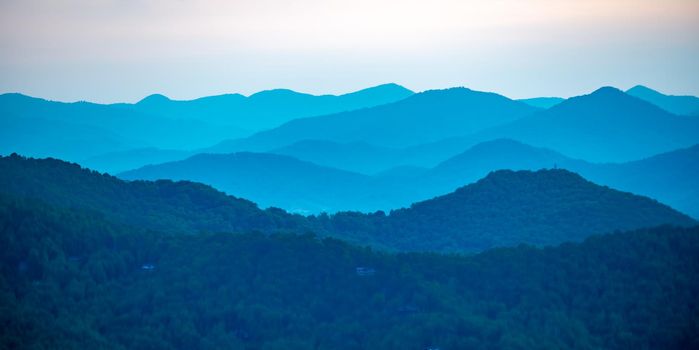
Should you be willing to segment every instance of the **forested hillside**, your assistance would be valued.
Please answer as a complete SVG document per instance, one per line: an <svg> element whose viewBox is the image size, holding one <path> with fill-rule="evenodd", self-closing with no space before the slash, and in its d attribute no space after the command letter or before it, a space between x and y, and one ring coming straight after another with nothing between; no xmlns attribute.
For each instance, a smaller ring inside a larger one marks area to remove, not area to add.
<svg viewBox="0 0 699 350"><path fill-rule="evenodd" d="M566 244L556 248L538 249L526 246L495 250L469 257L426 254L388 254L357 248L338 241L306 235L217 234L175 235L108 223L102 216L75 210L64 210L31 201L13 199L0 195L0 348L209 349L422 349L429 348L452 349L687 349L699 347L696 296L699 292L699 230L667 227L588 238L583 244Z"/></svg>
<svg viewBox="0 0 699 350"><path fill-rule="evenodd" d="M564 170L529 172L500 171L491 174L477 183L463 187L453 193L415 204L410 208L370 214L343 212L334 215L304 216L291 214L279 209L261 210L252 202L223 194L207 186L191 182L151 181L124 181L105 174L101 174L58 160L39 160L14 156L0 158L0 192L17 197L38 199L60 207L90 210L116 222L148 229L180 233L260 231L268 233L290 231L310 232L395 251L473 252L499 246L511 246L523 243L542 245L581 240L592 234L667 224L687 226L697 224L691 218L651 199L617 191L588 182L579 176Z"/></svg>
<svg viewBox="0 0 699 350"><path fill-rule="evenodd" d="M480 132L465 139L472 145L479 142L500 138L509 138L534 146L545 147L574 158L594 162L622 162L631 161L661 153L688 147L699 143L699 120L691 117L675 115L641 99L629 95L615 88L603 87L587 95L570 98L548 109L501 126Z"/></svg>
<svg viewBox="0 0 699 350"><path fill-rule="evenodd" d="M423 250L446 252L480 251L494 247L515 245L521 243L540 245L553 245L569 241L579 241L594 233L634 229L664 224L690 226L697 223L693 219L651 199L615 190L594 184L569 171L568 170L513 171L505 170L494 172L475 183L458 189L452 193L414 204L409 208L395 210L386 215L382 213L364 215L353 213L339 213L331 217L319 216L319 221L326 223L331 227L328 231L356 242L374 242L378 245L410 251Z"/></svg>

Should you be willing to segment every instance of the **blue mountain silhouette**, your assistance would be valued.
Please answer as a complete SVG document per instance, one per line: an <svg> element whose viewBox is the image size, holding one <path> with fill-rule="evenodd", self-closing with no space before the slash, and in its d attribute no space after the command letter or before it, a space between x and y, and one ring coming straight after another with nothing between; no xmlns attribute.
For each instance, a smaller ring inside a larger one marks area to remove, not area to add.
<svg viewBox="0 0 699 350"><path fill-rule="evenodd" d="M375 106L400 100L410 96L413 92L397 84L385 84L342 95L314 95L301 93L286 89L269 90L256 93L248 97L238 94L231 94L203 97L198 99L185 101L173 100L158 94L149 96L130 107L140 111L172 118L185 119L195 119L219 125L234 125L244 130L257 131L271 128L293 119L334 113Z"/></svg>
<svg viewBox="0 0 699 350"><path fill-rule="evenodd" d="M534 113L538 109L494 93L479 92L464 88L426 91L397 102L370 108L335 114L294 120L272 130L264 131L244 139L227 141L206 150L206 152L225 153L237 151L267 151L289 145L302 140L324 140L342 143L355 142L363 142L384 147L404 147L437 141L448 137L461 136L506 123Z"/></svg>
<svg viewBox="0 0 699 350"><path fill-rule="evenodd" d="M686 96L666 95L642 85L638 85L626 91L627 94L639 98L656 105L672 113L682 115L694 115L699 114L699 98L694 96Z"/></svg>
<svg viewBox="0 0 699 350"><path fill-rule="evenodd" d="M518 101L522 102L537 108L547 109L552 107L564 101L564 98L556 97L540 97L536 98L520 99Z"/></svg>

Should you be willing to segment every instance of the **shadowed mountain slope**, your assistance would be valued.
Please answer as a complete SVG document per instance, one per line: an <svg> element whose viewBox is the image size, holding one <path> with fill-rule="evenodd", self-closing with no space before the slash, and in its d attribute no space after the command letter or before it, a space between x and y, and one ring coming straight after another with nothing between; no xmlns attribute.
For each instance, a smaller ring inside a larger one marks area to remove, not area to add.
<svg viewBox="0 0 699 350"><path fill-rule="evenodd" d="M646 349L690 349L698 347L696 318L699 313L695 300L699 289L699 230L667 227L592 237L582 243L542 249L525 246L494 250L473 256L446 256L434 254L388 254L355 247L333 239L318 239L311 235L214 234L176 235L117 225L89 212L52 207L40 203L10 199L0 194L0 320L0 348L63 348L96 349L153 348L186 349L211 348L242 349L423 349L427 348L464 349Z"/></svg>
<svg viewBox="0 0 699 350"><path fill-rule="evenodd" d="M366 214L351 212L305 217L274 209L261 210L252 202L225 195L207 186L189 182L155 181L124 181L57 160L38 160L11 156L0 158L0 192L10 196L39 200L63 207L97 212L112 221L150 229L184 233L258 230L263 232L296 231L311 231L361 244L393 250L457 252L473 252L496 246L509 246L524 243L543 245L581 239L595 233L665 224L692 225L695 221L653 200L595 185L572 173L562 170L523 172L500 171L450 194L415 204L409 208L393 211L388 216L382 213ZM357 181L352 174L347 181Z"/></svg>
<svg viewBox="0 0 699 350"><path fill-rule="evenodd" d="M345 237L355 236L354 241L372 240L404 250L421 250L425 248L435 251L479 251L493 247L511 245L517 242L539 245L552 245L567 241L578 241L587 237L593 232L605 232L654 226L659 224L694 225L696 221L652 199L618 191L594 184L573 173L563 170L517 171L501 170L490 174L476 183L462 187L452 193L414 204L409 208L395 210L386 216L378 215L368 216L374 220L374 231L368 231L365 226L353 227L355 213L338 213L330 223L334 232L342 232ZM362 220L357 220L357 224L366 225Z"/></svg>

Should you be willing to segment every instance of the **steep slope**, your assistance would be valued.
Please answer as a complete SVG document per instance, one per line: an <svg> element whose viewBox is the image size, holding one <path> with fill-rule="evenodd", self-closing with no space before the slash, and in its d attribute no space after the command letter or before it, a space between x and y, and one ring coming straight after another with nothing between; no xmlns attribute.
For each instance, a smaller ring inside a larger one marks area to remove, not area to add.
<svg viewBox="0 0 699 350"><path fill-rule="evenodd" d="M657 91L641 85L638 85L626 91L627 94L644 100L664 109L669 112L680 115L691 115L699 113L699 98L694 96L684 96L666 95Z"/></svg>
<svg viewBox="0 0 699 350"><path fill-rule="evenodd" d="M323 140L341 143L362 142L384 147L405 147L440 140L448 137L464 135L515 120L534 113L537 109L520 102L514 101L500 95L475 91L463 88L455 88L444 90L436 90L419 93L398 102L370 108L324 116L294 120L274 129L256 134L246 139L227 141L203 151L213 153L228 153L238 151L267 151L289 145L302 140Z"/></svg>
<svg viewBox="0 0 699 350"><path fill-rule="evenodd" d="M196 181L207 184L227 193L249 199L264 207L274 206L301 213L333 212L341 210L355 210L370 211L391 206L391 202L386 202L382 200L380 187L376 186L370 177L358 174L325 167L286 156L270 154L241 152L230 154L201 154L179 161L149 166L119 174L120 178L131 180L135 179L150 180L163 179Z"/></svg>
<svg viewBox="0 0 699 350"><path fill-rule="evenodd" d="M593 233L633 229L663 224L694 225L696 221L652 199L614 190L591 183L576 174L563 170L517 171L502 170L490 174L478 182L458 189L452 193L414 204L410 208L395 210L386 216L379 215L367 216L373 223L371 232L366 229L366 221L352 213L338 213L333 220L327 221L333 232L342 232L344 237L354 237L355 241L374 241L380 245L397 247L401 250L466 251L479 251L499 246L509 246L521 243L540 245L552 245L568 241L579 241Z"/></svg>
<svg viewBox="0 0 699 350"><path fill-rule="evenodd" d="M332 95L322 95L318 96L282 89L263 91L247 97L239 94L230 94L205 97L193 100L183 101L173 100L161 95L152 95L129 107L141 111L170 118L203 120L218 125L234 125L245 130L258 131L274 127L293 119L341 112L355 109L371 107L401 100L413 94L410 90L396 84L386 84L338 96Z"/></svg>
<svg viewBox="0 0 699 350"><path fill-rule="evenodd" d="M550 148L572 157L593 162L621 162L634 160L677 149L691 146L699 142L699 119L671 114L652 104L628 95L617 89L606 87L587 95L568 99L560 104L531 116L474 135L466 139L461 143L472 144L498 138L511 138L535 146Z"/></svg>
<svg viewBox="0 0 699 350"><path fill-rule="evenodd" d="M200 348L253 349L432 349L570 349L593 348L616 349L691 349L699 347L696 320L699 314L695 296L699 293L699 229L661 228L593 237L580 244L569 244L547 249L524 247L496 250L470 257L427 254L386 254L309 236L205 234L181 236L115 225L98 216L78 210L69 211L25 201L9 200L0 196L0 348L122 349L138 348L196 349ZM372 273L357 274L359 266Z"/></svg>
<svg viewBox="0 0 699 350"><path fill-rule="evenodd" d="M546 109L550 108L564 101L564 98L556 97L539 97L537 98L519 99L518 101L525 103L531 106L539 108Z"/></svg>

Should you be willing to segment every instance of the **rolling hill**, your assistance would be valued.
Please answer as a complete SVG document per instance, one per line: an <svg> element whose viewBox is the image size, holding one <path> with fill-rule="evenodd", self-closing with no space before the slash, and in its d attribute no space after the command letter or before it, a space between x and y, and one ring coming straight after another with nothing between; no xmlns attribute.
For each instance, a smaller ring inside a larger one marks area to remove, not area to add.
<svg viewBox="0 0 699 350"><path fill-rule="evenodd" d="M382 147L401 148L441 140L445 138L470 134L491 127L509 122L534 113L538 109L493 93L478 92L464 88L454 88L443 90L433 90L416 94L397 102L370 108L317 117L297 119L273 129L259 133L244 139L226 141L201 151L207 153L228 153L242 151L268 151L284 147L303 140L319 140L340 143L362 142Z"/></svg>
<svg viewBox="0 0 699 350"><path fill-rule="evenodd" d="M82 168L78 165L54 159L35 159L13 155L0 158L0 192L13 197L40 201L60 207L99 213L110 221L146 229L165 231L174 233L221 232L236 232L258 230L269 231L295 229L306 226L303 218L272 210L263 211L250 201L226 195L208 186L196 183L164 181L148 182L142 181L126 182L115 177Z"/></svg>
<svg viewBox="0 0 699 350"><path fill-rule="evenodd" d="M411 91L394 84L387 84L339 96L328 95L316 96L285 90L274 90L261 92L248 97L234 94L206 97L190 101L175 101L161 95L152 95L135 104L122 103L107 105L85 102L65 103L46 100L13 93L0 95L0 112L2 116L0 132L0 153L5 155L15 152L32 156L50 156L72 161L82 161L94 157L102 157L96 160L91 159L84 164L100 166L100 170L127 170L124 158L132 154L138 155L131 163L140 166L156 163L173 155L169 150L185 151L209 146L226 139L246 136L253 132L272 127L292 119L374 106L399 100L412 95Z"/></svg>
<svg viewBox="0 0 699 350"><path fill-rule="evenodd" d="M501 139L479 144L425 172L418 178L412 178L414 188L420 188L423 192L412 200L430 197L449 192L461 185L474 182L491 172L500 169L523 170L534 170L557 167L574 172L595 183L653 198L695 218L699 217L699 145L661 154L635 161L623 163L592 163L571 158L549 149L533 147L513 140Z"/></svg>
<svg viewBox="0 0 699 350"><path fill-rule="evenodd" d="M376 146L361 142L344 143L344 144L323 140L303 140L287 146L271 150L269 153L284 155L328 167L365 174L374 174L412 161L407 153L400 149Z"/></svg>
<svg viewBox="0 0 699 350"><path fill-rule="evenodd" d="M256 93L248 97L238 94L230 94L204 97L193 100L172 100L162 95L152 95L147 97L135 104L127 106L136 110L165 117L185 120L190 119L201 120L217 125L234 125L239 128L253 132L272 128L294 119L328 114L376 106L401 100L410 96L414 93L398 84L385 84L342 95L312 95L284 89L269 90Z"/></svg>
<svg viewBox="0 0 699 350"><path fill-rule="evenodd" d="M656 105L661 108L669 112L680 115L694 115L699 113L699 98L694 96L686 96L666 95L657 91L641 85L638 85L626 91L627 94L639 98Z"/></svg>
<svg viewBox="0 0 699 350"><path fill-rule="evenodd" d="M451 193L414 204L407 208L392 211L387 215L378 214L366 216L374 223L368 230L365 220L358 220L355 213L339 213L331 219L326 219L333 232L341 232L341 236L356 242L376 241L378 245L397 247L401 250L427 250L445 252L481 251L492 247L513 245L517 242L538 245L553 245L569 241L581 241L594 232L609 232L615 230L625 230L667 224L687 226L694 225L696 221L654 200L596 185L569 171L557 169L532 172L503 170L494 172L475 183L462 187Z"/></svg>
<svg viewBox="0 0 699 350"><path fill-rule="evenodd" d="M653 200L595 185L572 173L562 170L527 172L500 171L493 173L476 183L463 187L452 193L415 204L409 208L396 210L387 215L381 212L369 214L343 212L332 215L307 216L293 215L279 209L260 210L254 203L226 195L202 184L187 182L155 181L125 181L54 159L38 160L14 156L0 158L0 194L44 202L64 208L94 212L113 222L149 229L178 233L259 231L264 232L311 232L390 250L407 251L473 252L497 246L510 246L522 243L545 245L583 239L591 234L665 224L694 225L696 221ZM337 189L325 188L328 193L335 194L350 192L352 188ZM255 159L257 155L239 154L232 157ZM350 173L346 182L363 180ZM230 164L242 164L235 159Z"/></svg>
<svg viewBox="0 0 699 350"><path fill-rule="evenodd" d="M216 234L176 235L115 224L94 213L0 196L0 348L73 348L90 349L157 348L180 349L214 348L239 349L426 349L526 349L635 348L690 349L698 346L696 318L699 313L695 300L699 289L699 230L667 227L591 237L582 243L542 249L526 246L494 250L472 256L425 254L386 254L311 235Z"/></svg>
<svg viewBox="0 0 699 350"><path fill-rule="evenodd" d="M275 206L295 212L305 213L334 212L348 210L367 212L393 209L408 206L412 203L448 193L466 184L473 183L493 171L504 169L517 170L533 170L559 168L572 171L595 183L653 198L699 219L698 186L695 179L699 177L699 145L627 163L593 163L571 158L549 149L530 146L510 139L499 139L481 143L431 168L399 166L369 176L332 167L372 170L379 169L382 164L399 164L410 157L404 151L359 144L340 145L324 141L311 141L301 142L283 150L295 157L255 153L243 153L227 155L200 155L186 160L154 165L126 172L118 176L127 179L156 179L189 180L205 183L227 193L253 200L264 207ZM294 158L306 156L303 161Z"/></svg>
<svg viewBox="0 0 699 350"><path fill-rule="evenodd" d="M56 120L49 120L38 118L28 118L16 119L11 118L0 118L0 155L8 155L15 152L19 152L37 157L55 157L70 160L81 160L86 157L95 156L103 153L129 149L135 145L144 145L143 141L128 139L98 126L78 124Z"/></svg>
<svg viewBox="0 0 699 350"><path fill-rule="evenodd" d="M151 148L144 148L130 149L122 151L109 152L96 155L79 162L83 166L95 170L112 174L116 174L148 165L157 164L184 159L192 155L191 152L179 150L169 150L150 147Z"/></svg>
<svg viewBox="0 0 699 350"><path fill-rule="evenodd" d="M152 180L163 179L195 181L207 184L227 193L249 199L264 207L279 207L294 212L304 213L333 212L344 210L354 210L371 211L390 206L391 202L382 201L379 188L370 177L358 174L325 167L286 156L261 153L240 152L231 154L200 154L184 160L149 166L119 174L120 178L128 180Z"/></svg>
<svg viewBox="0 0 699 350"><path fill-rule="evenodd" d="M498 139L511 139L535 146L548 148L575 158L597 163L610 162L627 162L686 147L699 143L699 119L671 114L647 102L630 96L614 88L602 88L590 94L565 100L548 109L520 118L515 121L464 136L445 137L441 140L403 147L392 147L388 153L385 147L379 147L371 141L364 140L356 151L350 148L358 143L323 140L324 145L317 148L287 145L279 148L287 155L324 165L367 174L377 173L398 166L414 166L431 168L477 144ZM252 140L231 141L218 150L254 148L271 151ZM317 140L303 140L297 142L310 146L313 142L322 143ZM369 148L373 148L373 154L367 154Z"/></svg>
<svg viewBox="0 0 699 350"><path fill-rule="evenodd" d="M17 94L0 94L0 112L3 116L3 123L13 125L11 129L0 129L0 148L7 154L15 152L39 156L50 156L74 161L78 161L103 153L126 150L132 148L153 147L179 149L185 149L201 147L233 135L245 135L239 128L230 126L212 125L196 120L176 120L147 114L127 108L83 102L68 103L49 101ZM42 153L33 153L37 149L47 149ZM102 141L100 135L111 135ZM117 146L113 145L113 138L119 141ZM13 142L14 139L23 139L23 142ZM93 136L89 130L97 130ZM95 138L86 143L85 139Z"/></svg>
<svg viewBox="0 0 699 350"><path fill-rule="evenodd" d="M588 95L571 98L551 108L513 122L487 130L459 140L442 141L442 145L432 145L433 153L439 153L439 149L459 147L462 149L480 142L500 138L509 138L534 146L550 148L572 157L593 162L623 162L644 158L657 154L691 146L699 142L699 120L692 117L675 115L643 100L630 96L615 88L604 87Z"/></svg>

